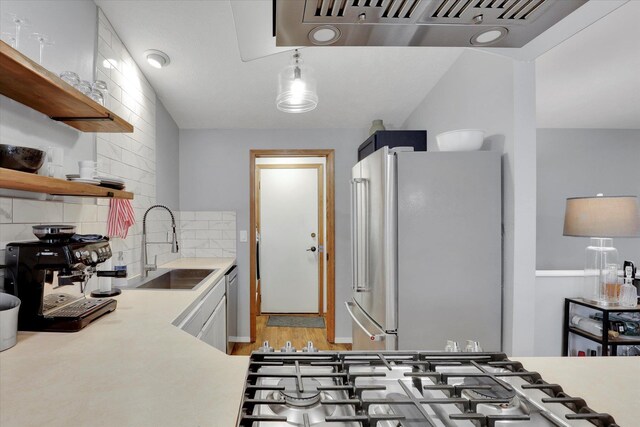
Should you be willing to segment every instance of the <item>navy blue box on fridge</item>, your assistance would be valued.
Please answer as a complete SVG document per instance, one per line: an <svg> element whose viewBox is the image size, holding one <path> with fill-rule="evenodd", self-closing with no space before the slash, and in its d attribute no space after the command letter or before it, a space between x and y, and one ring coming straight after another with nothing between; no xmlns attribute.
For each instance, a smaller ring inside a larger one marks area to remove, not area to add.
<svg viewBox="0 0 640 427"><path fill-rule="evenodd" d="M377 131L372 135L363 143L358 147L358 161L362 160L380 148L386 146L391 148L396 147L413 147L415 151L427 151L427 130L385 130L383 131Z"/></svg>

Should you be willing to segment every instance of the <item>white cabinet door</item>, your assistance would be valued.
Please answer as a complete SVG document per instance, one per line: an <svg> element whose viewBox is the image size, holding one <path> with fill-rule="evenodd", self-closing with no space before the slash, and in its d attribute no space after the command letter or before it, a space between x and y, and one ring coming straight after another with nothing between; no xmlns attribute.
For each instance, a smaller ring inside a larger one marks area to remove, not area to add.
<svg viewBox="0 0 640 427"><path fill-rule="evenodd" d="M226 343L227 339L226 334L226 297L223 297L211 316L205 324L201 332L198 336L199 339L216 348L226 353Z"/></svg>
<svg viewBox="0 0 640 427"><path fill-rule="evenodd" d="M224 297L225 291L225 281L223 277L212 287L178 326L179 327L192 335L198 337L207 321L211 316L214 310L219 304Z"/></svg>

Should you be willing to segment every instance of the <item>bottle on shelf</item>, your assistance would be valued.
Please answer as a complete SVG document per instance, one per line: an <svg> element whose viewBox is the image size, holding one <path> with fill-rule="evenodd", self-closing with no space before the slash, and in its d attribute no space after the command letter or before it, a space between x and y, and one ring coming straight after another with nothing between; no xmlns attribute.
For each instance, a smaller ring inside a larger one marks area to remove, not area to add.
<svg viewBox="0 0 640 427"><path fill-rule="evenodd" d="M113 278L113 286L121 287L127 285L126 273L127 271L127 266L124 259L124 255L123 251L118 251L118 257L115 263L114 270L117 271L125 271L125 277L121 278Z"/></svg>
<svg viewBox="0 0 640 427"><path fill-rule="evenodd" d="M573 315L571 319L571 325L581 330L597 336L602 336L603 327L602 322L592 319L578 315Z"/></svg>
<svg viewBox="0 0 640 427"><path fill-rule="evenodd" d="M631 266L626 266L625 270L625 274L624 283L621 288L620 293L620 305L627 307L635 307L637 304L637 299L638 297L637 290L632 283L633 279L632 274L633 274L633 270Z"/></svg>

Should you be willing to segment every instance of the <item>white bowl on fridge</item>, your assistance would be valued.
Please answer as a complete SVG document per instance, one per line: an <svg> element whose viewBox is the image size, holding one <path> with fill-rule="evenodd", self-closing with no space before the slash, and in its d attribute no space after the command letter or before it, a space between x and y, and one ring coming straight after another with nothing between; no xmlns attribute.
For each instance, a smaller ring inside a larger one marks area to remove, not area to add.
<svg viewBox="0 0 640 427"><path fill-rule="evenodd" d="M436 136L437 144L440 151L479 151L483 144L485 133L485 131L481 129L461 129L441 133Z"/></svg>

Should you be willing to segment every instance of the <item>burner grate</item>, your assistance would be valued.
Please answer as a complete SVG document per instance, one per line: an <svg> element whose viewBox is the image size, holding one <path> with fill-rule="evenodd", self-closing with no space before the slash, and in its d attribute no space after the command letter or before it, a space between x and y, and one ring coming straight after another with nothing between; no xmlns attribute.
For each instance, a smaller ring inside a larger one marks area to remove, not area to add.
<svg viewBox="0 0 640 427"><path fill-rule="evenodd" d="M286 403L283 392L294 387L298 394L317 392L323 393L316 405L329 405L346 410L326 416L321 424L344 425L359 425L363 427L377 427L386 422L402 423L406 418L401 411L390 413L376 413L371 408L384 407L406 408L412 414L419 413L424 419L424 426L437 426L427 408L441 408L448 404L450 408L458 408L458 413L447 413L451 421L470 422L479 427L492 427L501 422L526 425L534 415L547 421L548 425L563 426L556 417L544 411L530 414L503 413L499 414L481 413L480 408L489 405L511 405L513 396L534 392L549 396L541 399L544 405L561 405L571 412L565 415L566 420L585 420L598 427L619 427L609 414L598 413L589 408L584 400L567 395L558 384L547 384L537 372L528 372L519 362L509 360L503 353L450 353L398 351L394 352L351 352L279 353L255 352L251 355L242 404L237 426L241 427L288 425L286 416L259 413L255 410L262 405L281 405ZM297 424L312 427L315 423L306 413ZM325 380L320 384L314 383L313 390L304 390L311 382L311 378ZM506 382L517 378L520 391ZM391 386L403 393L393 393L393 401L388 398ZM279 383L286 379L287 387ZM380 395L386 398L371 397Z"/></svg>

